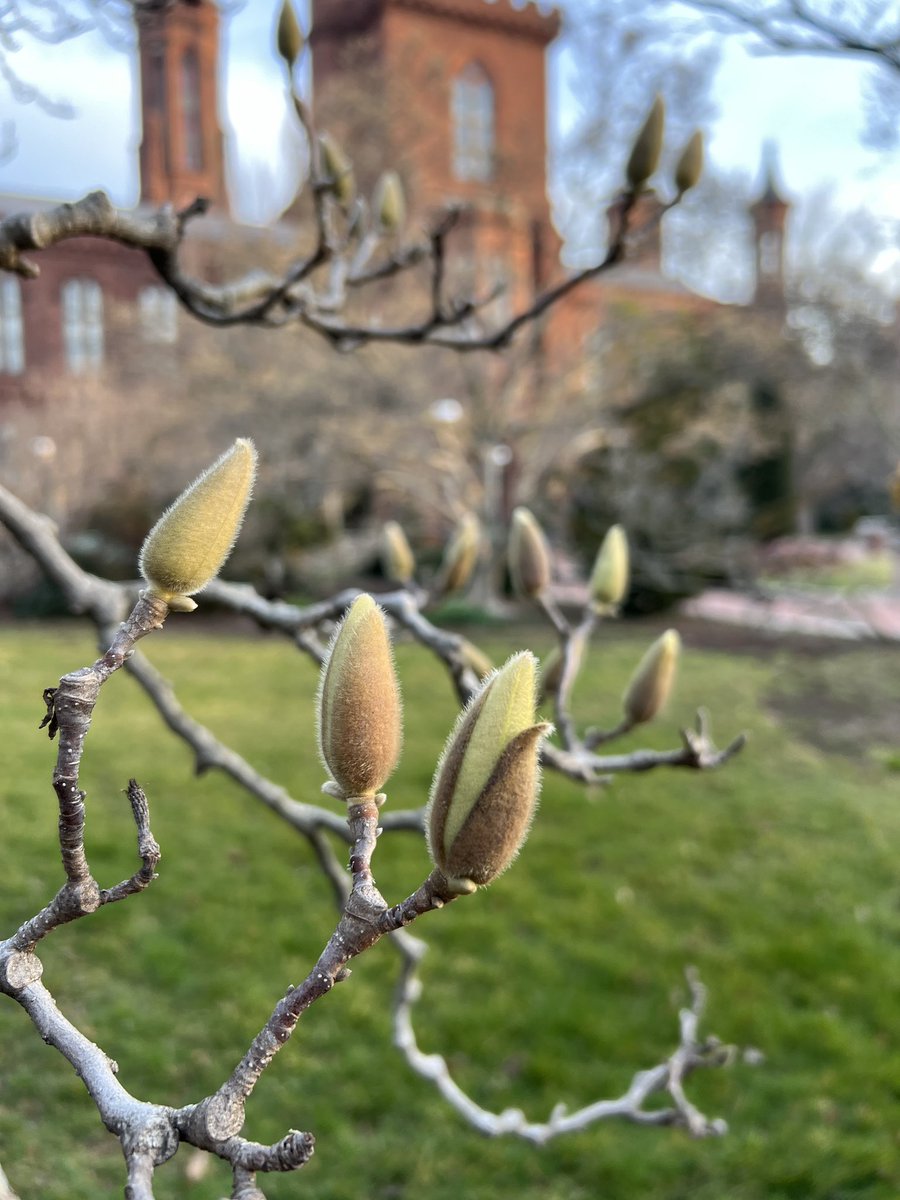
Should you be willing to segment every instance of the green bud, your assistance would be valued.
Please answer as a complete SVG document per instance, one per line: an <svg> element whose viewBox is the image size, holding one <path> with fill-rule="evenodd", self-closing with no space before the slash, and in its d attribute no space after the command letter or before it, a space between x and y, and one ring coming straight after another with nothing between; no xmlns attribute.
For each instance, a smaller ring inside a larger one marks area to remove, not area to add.
<svg viewBox="0 0 900 1200"><path fill-rule="evenodd" d="M426 818L426 830L430 852L435 865L461 892L488 884L511 864L526 836L535 810L539 787L538 754L541 740L552 727L535 721L536 659L527 651L513 656L500 671L491 676L459 717L435 772Z"/></svg>
<svg viewBox="0 0 900 1200"><path fill-rule="evenodd" d="M508 559L510 574L514 589L519 595L533 599L541 595L550 584L551 570L550 553L544 533L533 515L527 508L517 507L513 513L508 549Z"/></svg>
<svg viewBox="0 0 900 1200"><path fill-rule="evenodd" d="M376 185L373 197L373 210L379 230L386 234L396 234L402 229L406 218L406 202L402 183L398 174L391 169L382 174Z"/></svg>
<svg viewBox="0 0 900 1200"><path fill-rule="evenodd" d="M349 207L356 195L356 185L354 171L351 163L338 143L326 132L318 137L323 172L336 198L345 209Z"/></svg>
<svg viewBox="0 0 900 1200"><path fill-rule="evenodd" d="M672 689L681 644L678 632L671 629L661 635L650 647L641 660L628 685L623 700L623 709L629 721L634 725L645 723L653 719L661 710L667 701Z"/></svg>
<svg viewBox="0 0 900 1200"><path fill-rule="evenodd" d="M629 582L629 551L627 537L621 526L616 524L607 531L595 560L589 583L590 601L593 608L599 612L607 612L618 607L627 593Z"/></svg>
<svg viewBox="0 0 900 1200"><path fill-rule="evenodd" d="M151 591L176 611L192 611L197 605L188 597L204 588L218 573L228 556L238 535L250 498L256 471L257 455L252 440L241 438L191 484L164 513L145 539L139 557L139 568Z"/></svg>
<svg viewBox="0 0 900 1200"><path fill-rule="evenodd" d="M387 521L383 527L381 560L385 576L393 583L405 585L412 581L415 571L415 558L403 529L397 521Z"/></svg>
<svg viewBox="0 0 900 1200"><path fill-rule="evenodd" d="M627 164L626 175L628 182L633 190L638 190L656 171L662 149L665 118L665 106L662 97L657 94L642 128L636 138Z"/></svg>
<svg viewBox="0 0 900 1200"><path fill-rule="evenodd" d="M291 0L283 0L277 25L276 42L278 52L291 70L302 53L304 42L302 30Z"/></svg>
<svg viewBox="0 0 900 1200"><path fill-rule="evenodd" d="M355 599L335 633L320 678L317 719L320 756L341 794L348 800L378 793L396 766L402 745L401 701L390 641L383 614L370 595L363 594Z"/></svg>
<svg viewBox="0 0 900 1200"><path fill-rule="evenodd" d="M470 581L478 561L481 539L480 525L476 516L469 512L462 519L447 545L440 574L440 592L451 593L464 589Z"/></svg>
<svg viewBox="0 0 900 1200"><path fill-rule="evenodd" d="M684 148L676 166L675 181L679 195L682 195L697 184L702 174L704 154L703 135L699 130L694 132Z"/></svg>

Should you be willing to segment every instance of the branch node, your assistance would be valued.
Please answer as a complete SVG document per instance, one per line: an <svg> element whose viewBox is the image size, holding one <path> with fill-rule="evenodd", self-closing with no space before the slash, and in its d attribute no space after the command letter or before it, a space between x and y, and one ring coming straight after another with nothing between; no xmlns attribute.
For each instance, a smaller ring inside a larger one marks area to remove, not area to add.
<svg viewBox="0 0 900 1200"><path fill-rule="evenodd" d="M0 957L0 990L11 995L38 981L42 977L43 967L41 960L31 951L13 951Z"/></svg>

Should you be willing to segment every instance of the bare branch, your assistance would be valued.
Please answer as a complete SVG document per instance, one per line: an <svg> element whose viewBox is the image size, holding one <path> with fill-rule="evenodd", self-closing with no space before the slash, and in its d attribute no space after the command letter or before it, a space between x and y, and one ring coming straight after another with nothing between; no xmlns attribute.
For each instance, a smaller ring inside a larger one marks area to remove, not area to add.
<svg viewBox="0 0 900 1200"><path fill-rule="evenodd" d="M19 1200L19 1198L12 1188L6 1175L0 1165L0 1200Z"/></svg>
<svg viewBox="0 0 900 1200"><path fill-rule="evenodd" d="M616 1099L596 1101L569 1114L564 1105L557 1105L546 1122L530 1122L520 1109L507 1109L497 1114L483 1108L462 1090L453 1078L446 1059L438 1053L425 1053L419 1048L412 1020L412 1009L423 993L417 968L425 947L420 941L413 952L406 954L394 1005L394 1040L414 1072L433 1083L442 1097L472 1126L488 1136L514 1136L541 1146L557 1136L583 1129L601 1120L619 1119L642 1125L682 1125L695 1136L723 1135L728 1129L723 1119L708 1119L685 1097L683 1085L688 1074L696 1068L727 1065L733 1053L713 1037L699 1040L698 1028L705 1009L706 993L693 971L688 974L692 1005L680 1012L680 1041L674 1053L659 1065L636 1073L626 1091ZM668 1108L646 1108L647 1101L657 1094L667 1092L674 1103Z"/></svg>
<svg viewBox="0 0 900 1200"><path fill-rule="evenodd" d="M812 9L800 0L777 0L773 3L744 2L740 0L683 0L692 9L723 18L734 25L753 33L768 47L778 52L832 56L849 54L874 61L896 72L900 72L900 25L895 8L888 5L870 5L858 23L850 24L839 6L831 13Z"/></svg>
<svg viewBox="0 0 900 1200"><path fill-rule="evenodd" d="M130 878L110 889L100 890L100 905L116 902L146 889L156 877L155 869L161 856L160 848L153 836L150 828L149 808L145 794L133 778L129 783L127 791L138 834L138 851L142 864L140 869Z"/></svg>
<svg viewBox="0 0 900 1200"><path fill-rule="evenodd" d="M207 324L224 327L241 324L279 327L296 321L344 350L372 342L451 347L459 351L500 350L509 345L521 327L536 320L582 283L614 268L624 255L628 236L628 218L636 197L625 195L619 227L602 262L568 276L539 295L533 303L493 330L481 334L467 326L470 317L494 298L493 294L448 305L442 300L444 241L460 213L456 207L448 211L429 236L427 248L396 252L386 261L354 278L353 285L359 287L404 271L427 257L431 263L431 312L419 322L395 327L349 323L333 314L344 305L340 295L335 296L333 279L323 294L311 286L311 278L320 266L339 263L349 246L336 240L331 230L333 201L327 183L312 173L312 187L316 202L318 240L310 256L288 267L280 277L257 269L227 284L217 285L191 277L182 270L178 255L188 221L205 212L208 204L200 198L178 213L167 206L149 215L116 209L104 193L96 191L76 202L63 204L39 213L13 215L0 222L0 268L32 279L40 273L37 263L27 256L63 241L86 236L102 237L145 252L160 276L190 313ZM311 133L308 113L303 122Z"/></svg>

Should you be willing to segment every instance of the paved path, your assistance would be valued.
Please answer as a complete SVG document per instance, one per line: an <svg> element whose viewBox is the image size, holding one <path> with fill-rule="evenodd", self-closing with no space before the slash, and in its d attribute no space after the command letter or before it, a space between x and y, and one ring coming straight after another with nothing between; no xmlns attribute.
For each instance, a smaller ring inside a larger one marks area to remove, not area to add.
<svg viewBox="0 0 900 1200"><path fill-rule="evenodd" d="M720 589L710 589L683 603L681 612L694 618L751 627L776 634L786 633L851 640L877 640L900 641L900 595L881 592L847 594L799 591L763 593L752 595Z"/></svg>

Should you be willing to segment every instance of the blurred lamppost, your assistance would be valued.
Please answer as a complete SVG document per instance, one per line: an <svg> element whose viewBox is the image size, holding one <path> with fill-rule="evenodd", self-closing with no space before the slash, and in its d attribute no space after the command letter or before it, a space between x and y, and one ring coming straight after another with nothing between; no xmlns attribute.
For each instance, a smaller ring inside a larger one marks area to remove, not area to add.
<svg viewBox="0 0 900 1200"><path fill-rule="evenodd" d="M38 503L43 512L56 522L59 516L58 493L55 470L58 451L57 443L52 437L45 435L37 435L30 440L29 449L32 456L38 465Z"/></svg>

